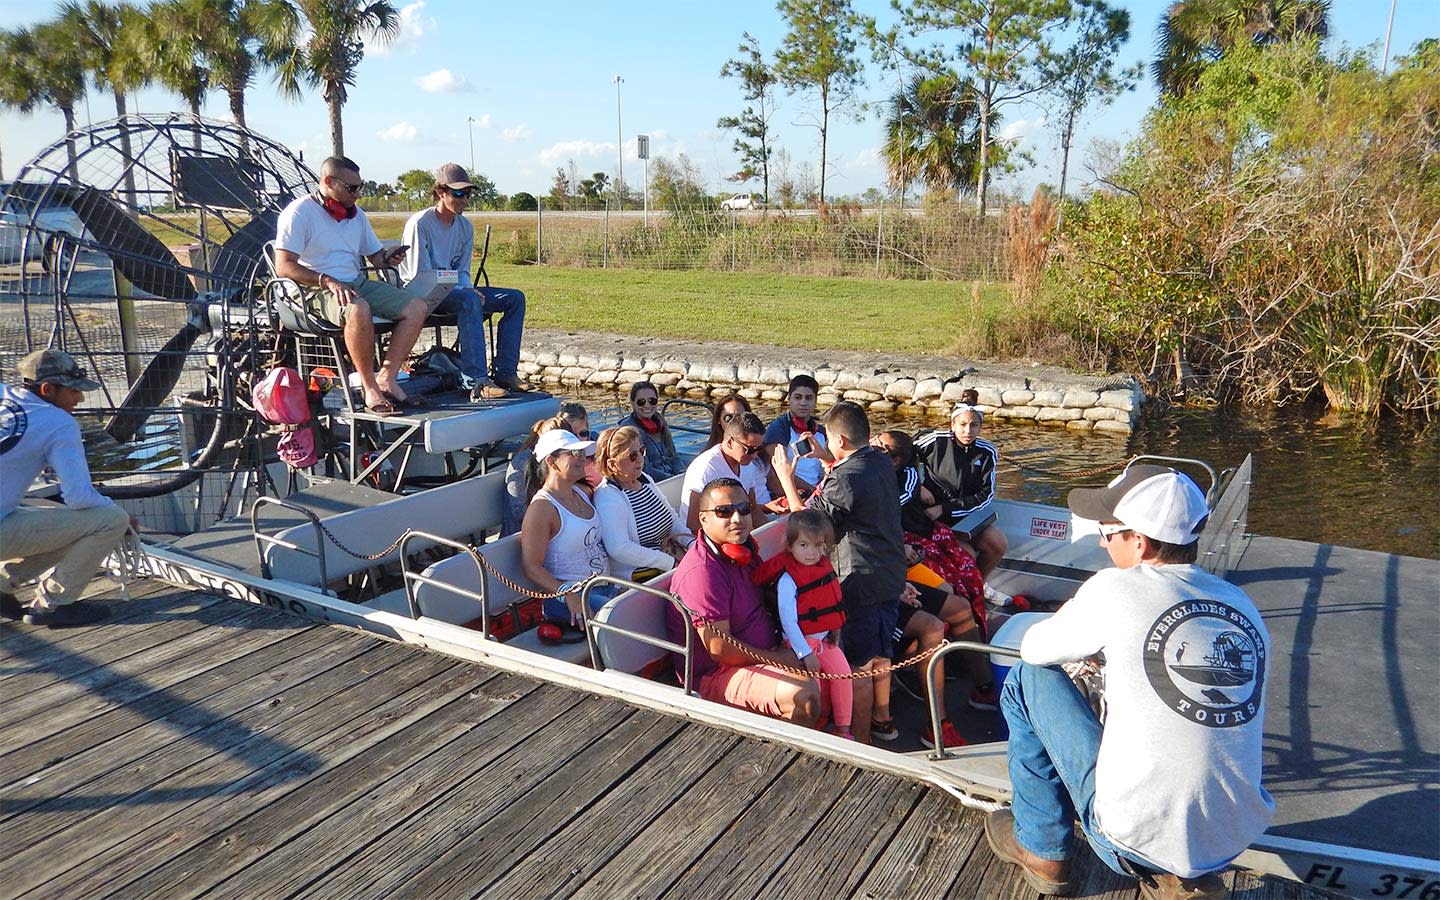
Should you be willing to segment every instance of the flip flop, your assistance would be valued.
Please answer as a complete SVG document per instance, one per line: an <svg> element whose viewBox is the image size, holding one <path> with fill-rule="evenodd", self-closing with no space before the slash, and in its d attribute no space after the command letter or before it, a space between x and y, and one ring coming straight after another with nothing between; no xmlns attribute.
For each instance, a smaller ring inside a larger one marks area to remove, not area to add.
<svg viewBox="0 0 1440 900"><path fill-rule="evenodd" d="M422 397L411 395L404 398L400 398L387 391L382 391L387 400L393 405L398 408L422 408L429 407L431 404Z"/></svg>
<svg viewBox="0 0 1440 900"><path fill-rule="evenodd" d="M395 406L390 399L386 398L375 404L366 404L365 410L375 416L384 418L398 415L399 411Z"/></svg>

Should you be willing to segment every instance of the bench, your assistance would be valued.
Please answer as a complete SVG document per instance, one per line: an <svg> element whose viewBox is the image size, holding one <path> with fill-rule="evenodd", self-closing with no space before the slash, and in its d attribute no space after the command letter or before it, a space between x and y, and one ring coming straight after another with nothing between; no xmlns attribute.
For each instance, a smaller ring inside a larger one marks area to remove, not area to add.
<svg viewBox="0 0 1440 900"><path fill-rule="evenodd" d="M328 585L359 572L400 560L398 547L373 560L357 558L337 547L316 528L319 521L342 545L360 554L374 554L389 546L412 527L451 540L467 539L499 527L505 491L503 472L494 472L322 518L305 511L307 521L270 535L258 529L258 513L263 505L291 506L283 500L262 497L251 510L264 577L275 577L327 590ZM410 553L435 545L429 541L410 541L405 549Z"/></svg>

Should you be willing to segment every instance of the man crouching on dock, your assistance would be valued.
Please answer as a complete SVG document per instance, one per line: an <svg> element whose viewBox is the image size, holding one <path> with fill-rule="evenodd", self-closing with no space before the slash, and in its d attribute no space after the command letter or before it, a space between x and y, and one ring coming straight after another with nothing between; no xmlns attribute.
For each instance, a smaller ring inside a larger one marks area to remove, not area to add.
<svg viewBox="0 0 1440 900"><path fill-rule="evenodd" d="M815 726L820 714L820 692L815 681L779 670L769 663L796 668L800 663L791 651L780 648L774 622L763 605L759 588L752 582L751 573L760 563L759 553L750 537L752 504L748 490L736 479L722 476L706 484L697 497L700 520L698 536L673 573L670 589L682 600L695 618L687 623L672 604L665 607L668 639L684 646L686 628L696 629L693 675L700 695L705 699L755 711L806 726ZM675 653L676 676L684 683L684 656Z"/></svg>
<svg viewBox="0 0 1440 900"><path fill-rule="evenodd" d="M1166 467L1136 464L1104 488L1072 490L1067 501L1075 515L1101 523L1099 539L1115 565L1092 576L1053 617L1032 627L1022 639L1022 662L1011 670L999 698L1010 732L1008 752L1013 808L990 814L985 837L998 858L1019 865L1026 882L1043 893L1068 894L1073 823L1077 817L1094 852L1110 869L1140 879L1142 898L1222 898L1228 892L1219 872L1265 831L1274 811L1274 801L1261 784L1262 746L1269 635L1252 601L1238 588L1196 566L1199 534L1209 513L1203 495L1190 479ZM1106 719L1102 724L1061 666L1104 666Z"/></svg>

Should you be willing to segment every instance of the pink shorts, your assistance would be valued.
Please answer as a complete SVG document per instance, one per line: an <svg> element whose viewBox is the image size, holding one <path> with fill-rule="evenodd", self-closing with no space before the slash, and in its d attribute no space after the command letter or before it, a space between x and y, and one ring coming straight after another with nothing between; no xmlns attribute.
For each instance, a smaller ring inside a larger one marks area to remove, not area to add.
<svg viewBox="0 0 1440 900"><path fill-rule="evenodd" d="M783 712L777 699L781 686L801 686L801 680L769 665L757 664L743 667L721 666L700 680L700 693L703 699L753 711L773 717L781 717Z"/></svg>

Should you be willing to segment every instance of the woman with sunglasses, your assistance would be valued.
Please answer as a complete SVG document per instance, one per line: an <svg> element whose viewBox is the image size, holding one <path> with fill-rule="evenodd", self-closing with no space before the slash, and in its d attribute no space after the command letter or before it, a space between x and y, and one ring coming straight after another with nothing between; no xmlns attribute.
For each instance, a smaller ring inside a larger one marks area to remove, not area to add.
<svg viewBox="0 0 1440 900"><path fill-rule="evenodd" d="M631 412L620 420L616 425L634 427L639 431L646 454L644 470L654 481L661 481L681 473L684 469L679 461L670 429L659 410L658 389L649 381L641 381L632 385L629 393Z"/></svg>
<svg viewBox="0 0 1440 900"><path fill-rule="evenodd" d="M595 491L595 506L599 514L603 543L618 573L637 580L636 573L643 569L669 571L683 556L693 538L679 514L644 471L646 451L639 431L631 426L620 426L603 431L597 440L596 466L604 479Z"/></svg>
<svg viewBox="0 0 1440 900"><path fill-rule="evenodd" d="M578 626L582 623L580 583L593 574L609 574L611 564L601 538L599 519L588 492L578 485L585 475L586 459L595 453L595 441L583 440L560 427L541 434L534 452L544 468L544 481L527 508L520 534L523 572L540 591L561 595L544 600L545 617L560 625ZM591 613L617 592L614 585L604 584L593 587L588 595Z"/></svg>
<svg viewBox="0 0 1440 900"><path fill-rule="evenodd" d="M737 393L732 393L727 395L714 405L710 430L705 449L713 447L720 443L724 438L725 427L737 416L743 413L751 411L751 406L745 398Z"/></svg>
<svg viewBox="0 0 1440 900"><path fill-rule="evenodd" d="M457 285L434 309L457 314L461 371L473 401L504 398L510 391L523 391L527 388L519 379L518 368L525 310L525 294L515 289L474 286L470 271L474 240L474 227L463 215L474 187L462 166L449 162L436 170L432 207L412 215L405 224L402 241L410 249L400 267L401 282L410 287L422 273L444 270L456 271ZM487 361L485 321L488 316L500 314L493 379Z"/></svg>

